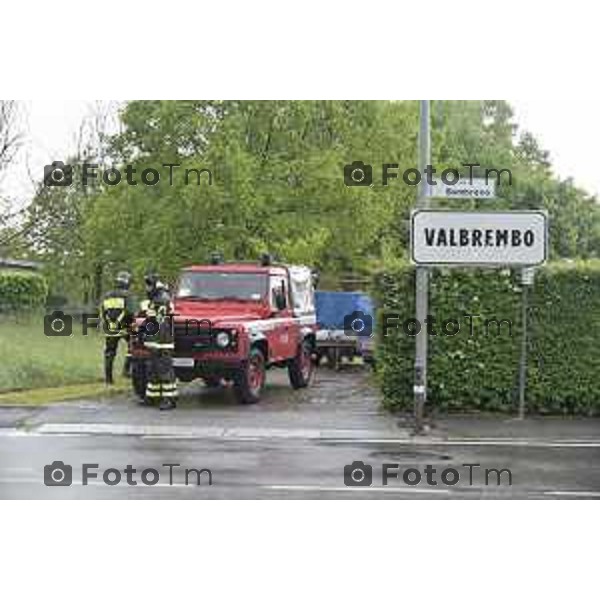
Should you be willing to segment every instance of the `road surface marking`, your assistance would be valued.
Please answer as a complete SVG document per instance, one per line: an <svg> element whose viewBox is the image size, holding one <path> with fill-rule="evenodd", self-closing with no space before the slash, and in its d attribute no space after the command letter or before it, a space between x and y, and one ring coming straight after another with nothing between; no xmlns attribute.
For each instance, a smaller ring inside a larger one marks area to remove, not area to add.
<svg viewBox="0 0 600 600"><path fill-rule="evenodd" d="M600 439L550 439L507 437L503 438L471 437L444 438L423 436L413 437L406 432L391 432L386 436L372 430L354 429L281 428L249 427L202 427L175 425L147 425L116 423L46 423L32 429L0 428L0 437L54 436L71 437L97 435L120 436L133 436L151 439L155 438L168 439L208 439L246 441L255 441L263 439L301 440L342 444L370 444L377 445L386 444L416 446L472 446L542 448L600 448Z"/></svg>
<svg viewBox="0 0 600 600"><path fill-rule="evenodd" d="M258 484L256 488L280 491L312 491L337 492L341 491L399 493L450 494L450 490L442 489L407 488L391 487L358 487L336 486L269 484ZM83 486L81 480L74 480L70 486L45 486L42 475L38 478L24 477L12 477L0 478L0 484L38 484L45 487L59 487L82 488L86 487L125 488L193 488L219 487L206 484L197 485L180 482L167 483L159 482L153 485L145 485L138 482L138 486L129 486L125 481L113 486L106 485L103 481L90 480L87 485Z"/></svg>
<svg viewBox="0 0 600 600"><path fill-rule="evenodd" d="M488 493L490 497L495 496L494 491L504 491L478 487L444 489L446 488L399 487L365 486L337 486L278 484L259 484L254 487L263 490L297 492L333 492L362 493L405 494L456 495L465 492ZM85 487L123 488L142 488L146 489L157 488L188 488L192 489L218 487L218 484L211 486L204 484L198 485L181 482L159 482L153 485L145 485L139 482L137 486L128 486L125 480L114 486L109 486L102 481L90 480L84 487L81 480L74 480L71 486L45 486L42 472L39 477L0 477L0 485L37 485L41 487L74 488L81 489ZM570 498L600 498L600 491L578 490L557 490L515 489L514 491L523 493L527 496L561 497ZM9 467L0 470L7 471L33 471L29 468Z"/></svg>
<svg viewBox="0 0 600 600"><path fill-rule="evenodd" d="M262 489L267 489L279 491L309 491L340 492L372 492L395 493L408 493L441 494L451 494L450 490L444 489L404 488L395 487L351 486L330 486L308 485L294 485L279 484L275 485L261 485Z"/></svg>
<svg viewBox="0 0 600 600"><path fill-rule="evenodd" d="M41 437L48 436L48 434L35 429L30 430L13 428L0 428L0 437ZM87 437L93 434L90 433L61 432L54 432L50 435L54 437Z"/></svg>
<svg viewBox="0 0 600 600"><path fill-rule="evenodd" d="M600 498L600 492L596 491L570 491L552 490L550 491L545 491L543 495L552 496L578 497Z"/></svg>
<svg viewBox="0 0 600 600"><path fill-rule="evenodd" d="M349 444L357 442L369 444L385 444L435 446L484 446L499 447L503 446L518 447L551 448L600 448L600 440L550 440L511 438L505 438L501 440L491 440L483 438L451 438L447 439L437 438L428 438L424 437L415 439L371 438L341 439L337 440L323 439L320 441L334 441L340 444Z"/></svg>
<svg viewBox="0 0 600 600"><path fill-rule="evenodd" d="M138 485L128 485L125 480L116 485L108 485L101 481L90 480L84 487L81 480L74 480L70 486L45 486L43 475L38 478L18 477L0 477L0 484L38 484L45 487L52 488L73 488L98 487L127 489L138 488L195 488L206 488L215 487L214 485L202 484L198 485L192 484L186 484L182 482L173 482L173 484L161 482L151 485L146 485L138 481Z"/></svg>

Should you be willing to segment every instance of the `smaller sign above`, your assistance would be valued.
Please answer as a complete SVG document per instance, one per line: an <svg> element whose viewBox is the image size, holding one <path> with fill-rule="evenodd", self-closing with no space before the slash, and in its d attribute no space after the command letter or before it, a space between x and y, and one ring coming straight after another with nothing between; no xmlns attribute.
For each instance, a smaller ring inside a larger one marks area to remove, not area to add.
<svg viewBox="0 0 600 600"><path fill-rule="evenodd" d="M430 186L430 194L433 197L448 198L458 198L463 199L476 198L491 199L495 197L495 180L478 179L474 178L471 180L468 178L459 180L456 184L447 184L437 180L436 185Z"/></svg>
<svg viewBox="0 0 600 600"><path fill-rule="evenodd" d="M526 266L522 268L521 273L521 281L522 285L526 285L529 286L533 285L534 281L535 273L535 268Z"/></svg>

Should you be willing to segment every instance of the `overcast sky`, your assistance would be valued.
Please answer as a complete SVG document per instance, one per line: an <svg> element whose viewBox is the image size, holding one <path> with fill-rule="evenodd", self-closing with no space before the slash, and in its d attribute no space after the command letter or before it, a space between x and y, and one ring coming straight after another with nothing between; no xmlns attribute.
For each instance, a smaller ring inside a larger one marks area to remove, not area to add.
<svg viewBox="0 0 600 600"><path fill-rule="evenodd" d="M587 98L568 100L563 99L528 100L510 101L516 113L516 120L520 127L533 133L544 149L550 151L551 160L556 172L563 178L572 177L577 185L600 198L600 173L595 154L597 143L600 138L600 124L594 116L598 103L596 98L586 97Z"/></svg>
<svg viewBox="0 0 600 600"><path fill-rule="evenodd" d="M516 113L516 120L521 129L529 130L538 138L542 147L549 151L556 172L563 178L572 177L577 185L600 197L600 177L593 147L600 134L600 126L590 118L595 103L593 99L572 101L545 99L525 101L510 101ZM16 163L2 182L2 192L22 205L31 197L32 188L31 177L40 178L43 173L43 166L54 160L62 160L75 150L80 126L83 119L92 113L97 103L93 101L46 100L24 102L23 115L25 130L24 145ZM108 106L115 112L119 102L101 102L100 106Z"/></svg>

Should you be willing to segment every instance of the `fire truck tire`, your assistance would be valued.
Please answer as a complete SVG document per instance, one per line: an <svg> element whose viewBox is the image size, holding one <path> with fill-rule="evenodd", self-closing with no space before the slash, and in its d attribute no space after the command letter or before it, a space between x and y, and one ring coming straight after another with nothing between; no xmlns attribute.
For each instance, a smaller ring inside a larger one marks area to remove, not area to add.
<svg viewBox="0 0 600 600"><path fill-rule="evenodd" d="M312 345L306 340L299 346L297 354L290 362L288 366L288 374L290 383L293 389L298 389L303 388L308 386L313 371L312 350Z"/></svg>
<svg viewBox="0 0 600 600"><path fill-rule="evenodd" d="M266 368L265 357L262 351L257 347L253 347L250 351L249 357L243 369L238 372L234 380L234 388L236 396L241 403L246 404L253 404L259 401L266 379Z"/></svg>

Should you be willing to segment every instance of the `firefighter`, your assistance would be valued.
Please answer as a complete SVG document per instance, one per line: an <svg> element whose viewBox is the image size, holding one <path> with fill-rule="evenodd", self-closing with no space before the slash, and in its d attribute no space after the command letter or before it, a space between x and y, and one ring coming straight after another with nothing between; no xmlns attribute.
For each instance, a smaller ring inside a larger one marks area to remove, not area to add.
<svg viewBox="0 0 600 600"><path fill-rule="evenodd" d="M100 311L102 327L105 337L104 368L106 385L113 385L113 365L121 338L125 341L127 352L124 363L123 374L127 377L130 372L131 358L129 351L129 341L130 327L133 321L135 310L133 300L129 290L131 281L131 275L125 271L118 273L115 282L115 289L107 293L102 300Z"/></svg>
<svg viewBox="0 0 600 600"><path fill-rule="evenodd" d="M140 308L139 312L140 316L145 316L152 299L154 293L155 293L157 284L159 283L159 277L153 272L151 271L146 274L144 278L146 293L146 298L140 304Z"/></svg>
<svg viewBox="0 0 600 600"><path fill-rule="evenodd" d="M177 390L176 380L172 362L174 347L174 336L173 309L170 295L166 286L159 281L155 281L146 312L146 322L143 327L142 336L144 346L150 350L148 380L146 392L146 398L149 403L158 399L160 410L168 410L176 408Z"/></svg>

